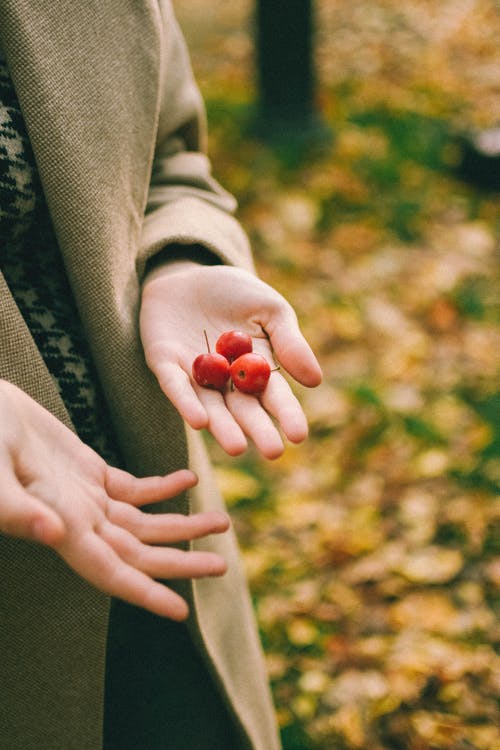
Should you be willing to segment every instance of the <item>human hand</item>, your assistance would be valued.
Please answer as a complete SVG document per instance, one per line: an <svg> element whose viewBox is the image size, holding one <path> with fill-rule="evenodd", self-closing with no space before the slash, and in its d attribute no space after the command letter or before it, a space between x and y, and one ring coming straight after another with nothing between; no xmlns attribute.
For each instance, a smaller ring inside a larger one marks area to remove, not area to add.
<svg viewBox="0 0 500 750"><path fill-rule="evenodd" d="M254 350L264 355L271 365L275 361L296 380L305 386L314 387L321 382L321 370L313 353L301 333L294 310L277 291L251 273L238 268L223 266L202 266L186 261L175 266L155 269L144 281L140 319L140 330L147 363L157 378L161 388L189 425L196 429L207 428L230 455L238 455L247 448L247 437L252 439L262 454L268 458L278 458L284 448L278 425L289 440L297 444L306 438L308 429L304 413L285 378L278 371L274 371L265 390L258 398L229 388L224 393L200 387L191 378L192 361L205 348L204 329L213 347L221 332L231 329L240 329L253 337Z"/></svg>
<svg viewBox="0 0 500 750"><path fill-rule="evenodd" d="M197 478L191 471L183 470L164 476L137 478L122 470L110 466L57 419L14 385L0 380L0 532L45 544L53 548L77 574L104 592L171 619L182 620L188 616L188 605L179 595L155 579L191 578L223 575L227 565L218 555L206 552L185 551L157 545L171 544L225 531L230 523L225 513L211 512L186 516L174 514L150 514L140 510L141 506L172 497L196 484Z"/></svg>

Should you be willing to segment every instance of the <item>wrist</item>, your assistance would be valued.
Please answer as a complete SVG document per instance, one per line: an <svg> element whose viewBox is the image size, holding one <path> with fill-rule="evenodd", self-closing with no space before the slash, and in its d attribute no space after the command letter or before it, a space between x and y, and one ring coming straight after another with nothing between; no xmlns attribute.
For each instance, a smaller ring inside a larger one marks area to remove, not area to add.
<svg viewBox="0 0 500 750"><path fill-rule="evenodd" d="M199 244L187 244L173 243L167 245L147 261L143 282L148 281L156 277L165 273L169 273L196 265L206 265L210 266L215 265L222 264L220 258L213 252L204 246Z"/></svg>
<svg viewBox="0 0 500 750"><path fill-rule="evenodd" d="M201 265L195 261L189 260L179 260L167 261L161 264L156 265L151 269L147 271L142 283L143 288L154 280L180 272L199 267Z"/></svg>

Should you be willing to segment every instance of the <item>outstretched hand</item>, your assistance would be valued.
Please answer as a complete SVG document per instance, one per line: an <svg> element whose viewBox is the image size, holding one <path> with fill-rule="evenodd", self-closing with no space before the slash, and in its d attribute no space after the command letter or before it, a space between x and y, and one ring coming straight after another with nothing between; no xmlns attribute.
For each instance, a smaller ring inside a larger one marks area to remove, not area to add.
<svg viewBox="0 0 500 750"><path fill-rule="evenodd" d="M156 269L144 281L140 320L140 330L147 363L157 378L161 388L189 425L196 429L207 428L230 455L237 455L245 451L249 437L266 458L277 458L284 449L280 431L291 441L297 443L305 439L308 431L306 418L287 381L279 371L273 371L265 391L258 397L227 388L223 393L201 387L194 382L191 375L192 362L198 354L206 350L204 330L213 348L220 333L232 329L242 330L252 336L254 350L264 355L271 365L277 364L299 383L309 387L317 386L321 380L321 371L315 356L300 331L294 310L278 292L251 273L238 268L223 266L202 266L187 262Z"/></svg>
<svg viewBox="0 0 500 750"><path fill-rule="evenodd" d="M45 544L53 548L76 573L104 592L174 620L184 620L188 614L187 604L178 594L156 579L191 578L222 575L226 569L226 562L218 555L207 552L184 551L159 545L172 544L227 530L230 522L224 513L210 512L186 516L174 514L151 514L140 511L141 506L170 498L195 485L198 479L191 471L183 470L164 476L137 478L127 472L110 466L57 419L18 388L0 379L0 532Z"/></svg>

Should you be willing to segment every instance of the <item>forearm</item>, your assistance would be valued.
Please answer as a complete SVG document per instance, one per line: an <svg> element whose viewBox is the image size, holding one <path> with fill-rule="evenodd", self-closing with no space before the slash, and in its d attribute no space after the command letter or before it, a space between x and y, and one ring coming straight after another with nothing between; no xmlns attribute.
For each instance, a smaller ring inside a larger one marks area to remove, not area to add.
<svg viewBox="0 0 500 750"><path fill-rule="evenodd" d="M212 175L211 165L206 153L206 121L204 104L192 72L186 45L169 4L162 5L164 15L164 63L165 71L155 152L150 184L137 261L137 269L141 281L146 269L150 270L152 264L171 262L173 252L206 265L221 263L254 270L249 244L245 232L234 216L237 205L235 198L222 187Z"/></svg>

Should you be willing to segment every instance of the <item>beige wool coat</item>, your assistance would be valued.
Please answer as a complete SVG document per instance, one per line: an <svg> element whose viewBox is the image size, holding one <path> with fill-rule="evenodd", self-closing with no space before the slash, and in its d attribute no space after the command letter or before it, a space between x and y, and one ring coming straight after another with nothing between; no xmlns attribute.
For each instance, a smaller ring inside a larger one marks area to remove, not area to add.
<svg viewBox="0 0 500 750"><path fill-rule="evenodd" d="M163 0L4 0L0 1L0 39L20 101L63 259L101 380L127 468L138 475L162 473L189 465L201 476L197 489L164 509L201 511L221 504L199 434L186 429L147 368L138 334L139 289L146 261L171 243L205 245L224 262L253 269L246 237L233 215L234 200L212 180L204 148L203 109L170 2ZM0 535L0 748L8 750L102 750L103 682L109 599L80 579L48 548ZM227 558L230 570L223 578L181 583L191 608L190 630L241 730L241 749L277 750L279 742L252 610L233 534L229 533L195 543L200 548L215 549ZM4 280L0 274L0 377L17 384L70 427L69 416ZM193 703L196 707L196 688L193 684Z"/></svg>

